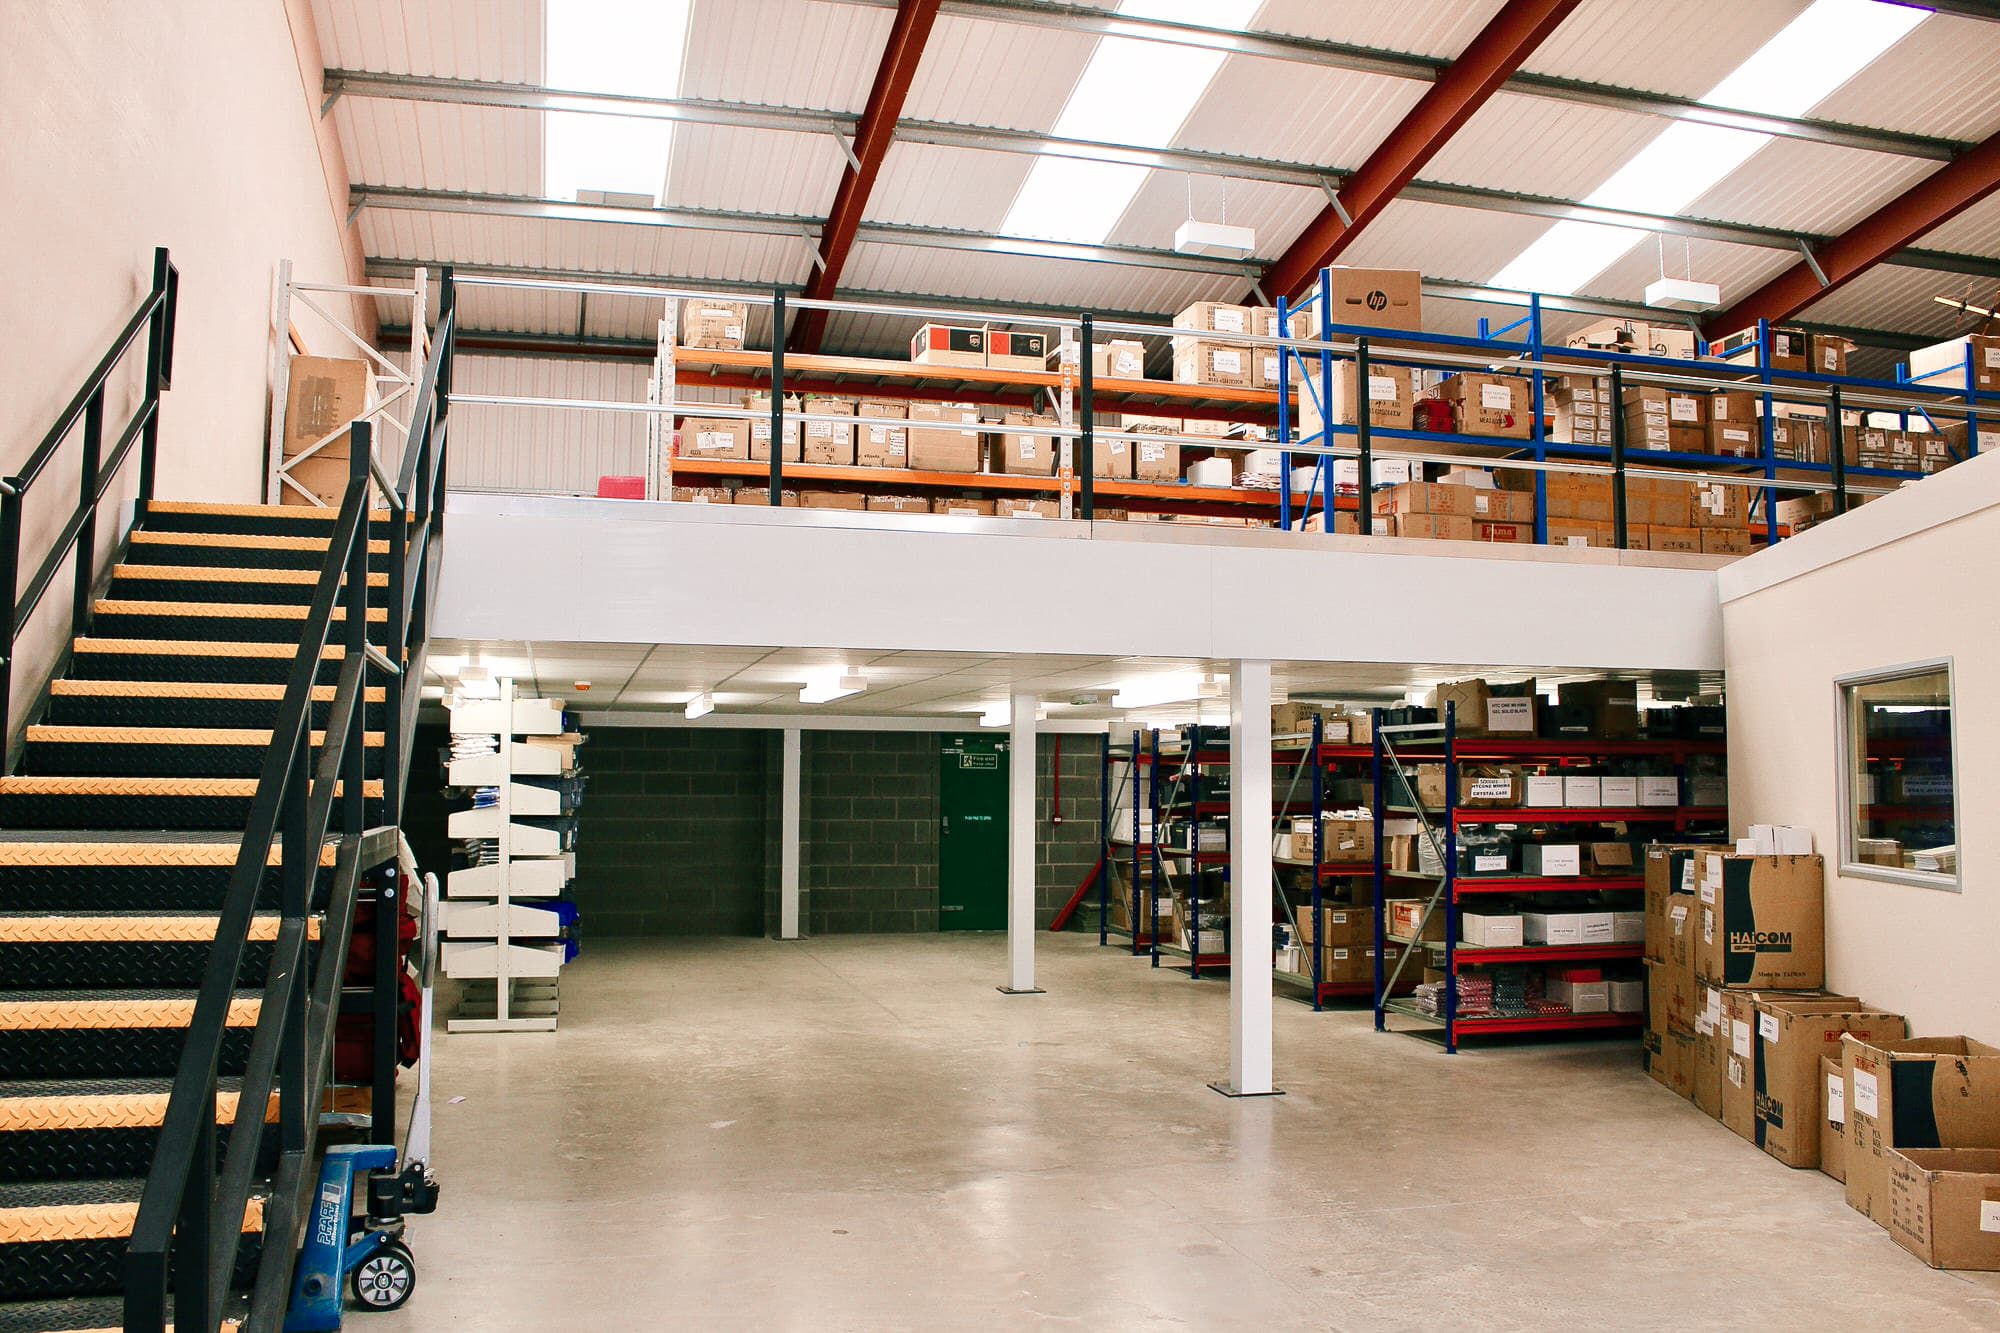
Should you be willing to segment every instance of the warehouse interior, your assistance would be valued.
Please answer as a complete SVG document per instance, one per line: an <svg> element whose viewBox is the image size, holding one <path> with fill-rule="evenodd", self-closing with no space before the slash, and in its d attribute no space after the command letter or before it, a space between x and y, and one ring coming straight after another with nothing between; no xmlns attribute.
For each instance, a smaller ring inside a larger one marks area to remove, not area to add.
<svg viewBox="0 0 2000 1333"><path fill-rule="evenodd" d="M1266 1326L1280 1328L1804 1325L1868 1312L1885 1326L1990 1327L2000 1306L2000 884L1987 874L2000 635L1977 581L2000 547L2000 16L1985 0L1746 0L1726 8L1608 0L207 0L147 7L60 0L0 9L18 77L0 81L1 270L0 565L13 596L0 636L0 1330L690 1327Z"/></svg>

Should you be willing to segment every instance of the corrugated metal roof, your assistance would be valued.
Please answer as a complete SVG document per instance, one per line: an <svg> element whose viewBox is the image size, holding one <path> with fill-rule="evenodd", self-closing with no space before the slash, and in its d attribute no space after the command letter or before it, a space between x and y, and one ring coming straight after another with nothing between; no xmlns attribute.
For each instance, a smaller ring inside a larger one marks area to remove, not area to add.
<svg viewBox="0 0 2000 1333"><path fill-rule="evenodd" d="M1875 62L1812 109L1816 117L1914 133L1976 141L2000 131L2000 24L1935 13Z"/></svg>
<svg viewBox="0 0 2000 1333"><path fill-rule="evenodd" d="M1665 130L1667 122L1654 117L1501 92L1474 114L1422 171L1422 179L1559 198L1580 199L1599 188L1627 159Z"/></svg>
<svg viewBox="0 0 2000 1333"><path fill-rule="evenodd" d="M361 217L362 242L367 254L389 258L435 262L450 259L461 263L747 281L763 284L802 284L811 261L803 238L597 223L581 223L420 212L366 210Z"/></svg>
<svg viewBox="0 0 2000 1333"><path fill-rule="evenodd" d="M1192 185L1194 215L1206 221L1224 220L1257 229L1257 258L1273 261L1285 247L1326 204L1325 194L1310 188L1266 182L1189 177L1181 173L1151 171L1107 240L1112 244L1171 249L1176 229L1190 216L1189 192Z"/></svg>
<svg viewBox="0 0 2000 1333"><path fill-rule="evenodd" d="M530 111L343 97L332 112L352 180L359 184L424 189L539 195L543 192L543 116Z"/></svg>
<svg viewBox="0 0 2000 1333"><path fill-rule="evenodd" d="M1021 24L970 19L947 15L936 20L903 110L907 118L1049 132L1096 45L1094 36Z"/></svg>
<svg viewBox="0 0 2000 1333"><path fill-rule="evenodd" d="M845 284L859 290L956 294L977 300L1026 302L1078 310L1104 308L1174 312L1198 300L1235 300L1243 295L1248 285L1237 278L1082 261L1055 260L924 247L859 244L850 258Z"/></svg>
<svg viewBox="0 0 2000 1333"><path fill-rule="evenodd" d="M543 0L313 0L313 12L322 52L328 66L378 72L421 74L441 77L542 83L543 79L545 18Z"/></svg>
<svg viewBox="0 0 2000 1333"><path fill-rule="evenodd" d="M466 403L453 407L447 483L454 488L561 494L596 494L598 478L607 475L644 475L646 460L644 416L627 413L492 406ZM651 367L643 362L465 354L455 360L454 389L460 393L643 403Z"/></svg>
<svg viewBox="0 0 2000 1333"><path fill-rule="evenodd" d="M860 111L864 105L894 18L893 9L803 0L696 0L693 6L681 87L683 96L755 104Z"/></svg>
<svg viewBox="0 0 2000 1333"><path fill-rule="evenodd" d="M1342 262L1363 267L1416 268L1433 277L1484 283L1533 242L1552 224L1546 219L1531 216L1481 212L1433 204L1398 201L1391 204L1342 257Z"/></svg>
<svg viewBox="0 0 2000 1333"><path fill-rule="evenodd" d="M1924 248L1986 255L2000 257L2000 192L1975 204L1959 215L1923 236L1919 243Z"/></svg>
<svg viewBox="0 0 2000 1333"><path fill-rule="evenodd" d="M675 127L667 174L666 202L672 205L789 215L826 216L847 161L831 135L778 132L698 124L682 124Z"/></svg>
<svg viewBox="0 0 2000 1333"><path fill-rule="evenodd" d="M900 142L891 145L870 198L867 215L870 220L889 220L963 230L997 231L1036 159L1026 154L1001 153Z"/></svg>
<svg viewBox="0 0 2000 1333"><path fill-rule="evenodd" d="M1725 302L1747 295L1762 283L1796 263L1798 256L1786 251L1699 240L1685 241L1680 238L1647 236L1582 289L1584 295L1629 301L1643 301L1646 286L1660 277L1663 264L1667 276L1685 276L1691 270L1697 280L1719 284Z"/></svg>
<svg viewBox="0 0 2000 1333"><path fill-rule="evenodd" d="M1691 97L1702 96L1806 8L1809 0L1735 0L1731 3L1661 3L1657 0L1592 0L1578 8L1528 59L1522 68L1531 72Z"/></svg>
<svg viewBox="0 0 2000 1333"><path fill-rule="evenodd" d="M1802 317L1817 322L1898 328L1941 340L1975 330L1978 321L1933 301L1939 294L1990 307L1996 286L1994 280L1886 264L1866 272L1806 309Z"/></svg>
<svg viewBox="0 0 2000 1333"><path fill-rule="evenodd" d="M1426 85L1412 81L1232 55L1223 65L1175 139L1176 146L1347 169L1357 167L1421 97Z"/></svg>
<svg viewBox="0 0 2000 1333"><path fill-rule="evenodd" d="M1455 58L1501 7L1500 0L1401 0L1394 4L1330 3L1321 0L1266 0L1250 25L1259 30L1445 58Z"/></svg>
<svg viewBox="0 0 2000 1333"><path fill-rule="evenodd" d="M1840 233L1935 170L1940 163L1786 138L1772 139L1719 184L1681 210L1685 215L1829 235Z"/></svg>

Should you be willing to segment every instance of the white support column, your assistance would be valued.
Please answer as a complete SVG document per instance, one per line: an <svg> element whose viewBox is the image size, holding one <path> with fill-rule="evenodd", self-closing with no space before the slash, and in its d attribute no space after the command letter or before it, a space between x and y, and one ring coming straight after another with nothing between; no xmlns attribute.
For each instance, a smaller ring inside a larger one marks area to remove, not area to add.
<svg viewBox="0 0 2000 1333"><path fill-rule="evenodd" d="M781 733L782 773L780 848L780 940L797 940L800 936L801 837L802 819L802 772L801 729L791 726Z"/></svg>
<svg viewBox="0 0 2000 1333"><path fill-rule="evenodd" d="M1230 1097L1273 1095L1273 993L1272 776L1270 712L1272 698L1270 662L1237 660L1231 666L1230 917L1231 924L1230 1021L1230 1066L1228 1082L1211 1085Z"/></svg>
<svg viewBox="0 0 2000 1333"><path fill-rule="evenodd" d="M1007 994L1039 994L1034 975L1034 947L1036 928L1035 855L1036 714L1039 703L1034 695L1016 692L1011 699L1008 783L1008 984L999 988Z"/></svg>

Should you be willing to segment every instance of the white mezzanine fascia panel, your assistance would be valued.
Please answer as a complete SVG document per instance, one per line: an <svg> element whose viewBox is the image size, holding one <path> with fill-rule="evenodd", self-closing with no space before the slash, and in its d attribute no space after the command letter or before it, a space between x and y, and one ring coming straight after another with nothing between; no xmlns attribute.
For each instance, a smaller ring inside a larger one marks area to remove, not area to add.
<svg viewBox="0 0 2000 1333"><path fill-rule="evenodd" d="M529 497L454 495L449 503L455 558L444 566L436 625L441 634L580 641L784 642L837 651L865 648L1351 661L1454 661L1498 665L1559 662L1579 668L1716 669L1722 661L1712 563L1627 553L1534 549L1463 556L1446 549L1412 552L1408 542L1249 531L1148 532L1143 525L922 519L793 510L744 511ZM1173 616L1106 617L1098 589L1164 587L1190 590ZM1411 616L1410 606L1593 607L1592 615ZM1350 615L1298 617L1297 587L1351 588ZM896 597L855 598L851 590L895 570ZM705 577L692 583L679 574L697 566Z"/></svg>
<svg viewBox="0 0 2000 1333"><path fill-rule="evenodd" d="M1523 63L1528 72L1690 97L1702 96L1807 8L1810 0L1738 0L1729 4L1693 3L1660 4L1657 0L1593 0L1577 8Z"/></svg>
<svg viewBox="0 0 2000 1333"><path fill-rule="evenodd" d="M1934 14L1865 69L1810 110L1813 117L1977 143L2000 130L2000 24L1947 14Z"/></svg>
<svg viewBox="0 0 2000 1333"><path fill-rule="evenodd" d="M683 123L675 128L666 177L666 204L677 207L811 217L826 217L848 162L832 135Z"/></svg>
<svg viewBox="0 0 2000 1333"><path fill-rule="evenodd" d="M893 8L799 0L695 0L691 15L680 89L684 97L770 106L804 107L859 113L863 109L894 20Z"/></svg>
<svg viewBox="0 0 2000 1333"><path fill-rule="evenodd" d="M1401 0L1395 5L1329 4L1322 0L1266 0L1249 25L1258 30L1453 60L1501 8L1500 0Z"/></svg>
<svg viewBox="0 0 2000 1333"><path fill-rule="evenodd" d="M382 99L344 97L334 106L333 117L353 182L368 186L536 196L544 191L542 113L523 110Z"/></svg>
<svg viewBox="0 0 2000 1333"><path fill-rule="evenodd" d="M323 60L327 67L493 81L542 82L544 69L545 7L541 0L311 0Z"/></svg>
<svg viewBox="0 0 2000 1333"><path fill-rule="evenodd" d="M902 113L906 119L1047 132L1052 129L1096 46L1096 36L1036 25L966 18L947 14L936 19Z"/></svg>

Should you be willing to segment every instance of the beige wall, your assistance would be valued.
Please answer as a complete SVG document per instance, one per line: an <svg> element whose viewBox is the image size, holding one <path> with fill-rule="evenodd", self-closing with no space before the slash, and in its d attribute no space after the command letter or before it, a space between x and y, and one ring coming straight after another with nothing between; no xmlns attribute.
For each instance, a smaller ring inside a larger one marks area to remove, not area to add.
<svg viewBox="0 0 2000 1333"><path fill-rule="evenodd" d="M18 470L149 286L153 246L168 245L182 274L174 382L163 406L157 492L164 498L260 499L273 272L280 258L293 258L302 276L341 282L358 271L358 244L343 225L345 168L316 123L317 93L301 77L320 62L306 0L175 0L171 3L124 3L119 0L0 0L6 72L0 79L0 311L0 470ZM76 503L77 444L73 440L35 490L27 510L23 579ZM45 672L67 621L67 582L58 582L23 641L15 711ZM126 404L113 402L107 420L122 426ZM107 544L117 523L100 523Z"/></svg>
<svg viewBox="0 0 2000 1333"><path fill-rule="evenodd" d="M1986 457L1936 477L1724 572L1723 611L1729 710L1732 826L1739 835L1749 823L1783 823L1811 827L1828 865L1828 985L1908 1015L1918 1035L1966 1034L2000 1043L2000 879L1995 819L2000 800L2000 615L1991 585L2000 564L2000 457ZM1836 676L1946 656L1953 660L1963 892L1951 893L1840 876Z"/></svg>

